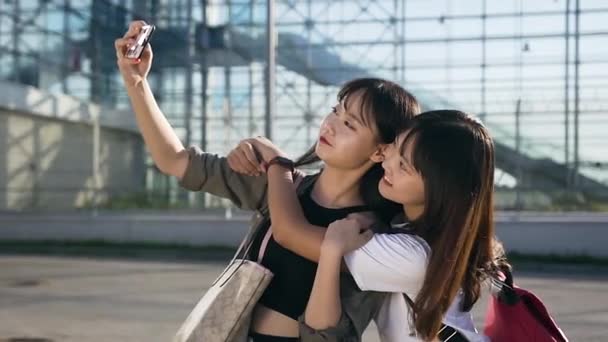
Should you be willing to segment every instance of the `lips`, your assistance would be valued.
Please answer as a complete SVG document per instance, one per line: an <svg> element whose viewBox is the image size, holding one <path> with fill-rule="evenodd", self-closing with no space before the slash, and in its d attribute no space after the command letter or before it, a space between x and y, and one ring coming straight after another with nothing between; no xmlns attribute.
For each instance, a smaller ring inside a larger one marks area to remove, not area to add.
<svg viewBox="0 0 608 342"><path fill-rule="evenodd" d="M329 144L329 142L325 137L322 136L319 138L319 142L323 144L325 144L329 146L332 146L330 142Z"/></svg>

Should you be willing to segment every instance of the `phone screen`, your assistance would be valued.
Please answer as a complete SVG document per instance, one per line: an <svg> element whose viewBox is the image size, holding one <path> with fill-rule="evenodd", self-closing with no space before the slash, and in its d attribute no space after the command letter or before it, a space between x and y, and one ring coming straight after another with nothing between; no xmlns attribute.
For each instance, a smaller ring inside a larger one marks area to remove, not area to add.
<svg viewBox="0 0 608 342"><path fill-rule="evenodd" d="M130 47L127 51L126 56L127 58L136 59L140 58L143 52L145 47L149 40L152 34L155 29L155 25L146 25L142 27L140 32L136 39L135 44Z"/></svg>

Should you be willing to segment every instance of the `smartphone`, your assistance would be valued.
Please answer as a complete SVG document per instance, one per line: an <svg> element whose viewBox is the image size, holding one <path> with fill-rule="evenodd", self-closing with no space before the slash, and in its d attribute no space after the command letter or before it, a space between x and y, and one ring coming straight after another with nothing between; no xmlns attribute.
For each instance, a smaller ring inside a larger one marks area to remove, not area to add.
<svg viewBox="0 0 608 342"><path fill-rule="evenodd" d="M155 29L155 25L146 25L142 27L140 32L136 39L135 44L129 47L126 53L125 57L132 59L136 59L140 58L145 48L149 41L151 36Z"/></svg>

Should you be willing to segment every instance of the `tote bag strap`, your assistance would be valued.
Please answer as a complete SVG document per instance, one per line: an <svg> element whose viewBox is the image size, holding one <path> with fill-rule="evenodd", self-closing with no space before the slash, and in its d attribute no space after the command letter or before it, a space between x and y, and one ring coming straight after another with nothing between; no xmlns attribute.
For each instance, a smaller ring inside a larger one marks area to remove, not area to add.
<svg viewBox="0 0 608 342"><path fill-rule="evenodd" d="M244 238L232 259L229 263L231 266L238 258L239 264L232 274L228 278L228 280L245 261L245 257L251 249L255 241L254 241L253 233ZM297 172L294 184L296 186L298 195L300 195L305 189L315 183L313 181L317 176L315 175L306 177L302 172ZM256 262L261 263L267 246L272 234L272 228L270 226L265 235L259 250L258 256ZM213 284L215 284L231 267L226 267ZM267 212L262 215L268 215ZM269 211L266 207L266 212Z"/></svg>
<svg viewBox="0 0 608 342"><path fill-rule="evenodd" d="M260 247L257 259L257 263L261 263L267 246L270 239L272 235L272 226L270 226L265 235ZM297 176L296 180L295 180L294 184L297 188L301 183L304 177L305 176Z"/></svg>

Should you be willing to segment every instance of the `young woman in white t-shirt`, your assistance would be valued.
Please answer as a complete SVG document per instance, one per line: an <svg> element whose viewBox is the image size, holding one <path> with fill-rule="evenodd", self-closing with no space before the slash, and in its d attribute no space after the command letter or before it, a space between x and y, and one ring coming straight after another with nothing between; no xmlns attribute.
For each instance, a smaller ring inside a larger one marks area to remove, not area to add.
<svg viewBox="0 0 608 342"><path fill-rule="evenodd" d="M361 289L406 293L411 300L410 321L418 337L424 340L433 340L439 332L444 314L448 313L447 320L457 321L463 317L450 317L448 310L455 297L462 296L462 311L468 311L479 298L483 281L489 276L493 276L500 265L506 265L500 244L495 240L493 218L494 168L494 144L486 128L471 116L452 110L441 110L423 113L414 118L411 127L397 138L395 145L387 150L383 165L385 175L379 186L380 193L386 198L402 204L404 208L404 215L396 224L401 224L402 233L369 235L361 232L364 227L355 220L345 219L330 225L324 240L316 279L306 311L306 322L312 326L330 325L338 319L339 303L337 281L343 259ZM386 327L379 327L386 340L403 341L401 324L405 325L402 306L396 294L384 308ZM467 335L468 340L484 340L482 335ZM336 311L326 310L329 303Z"/></svg>

